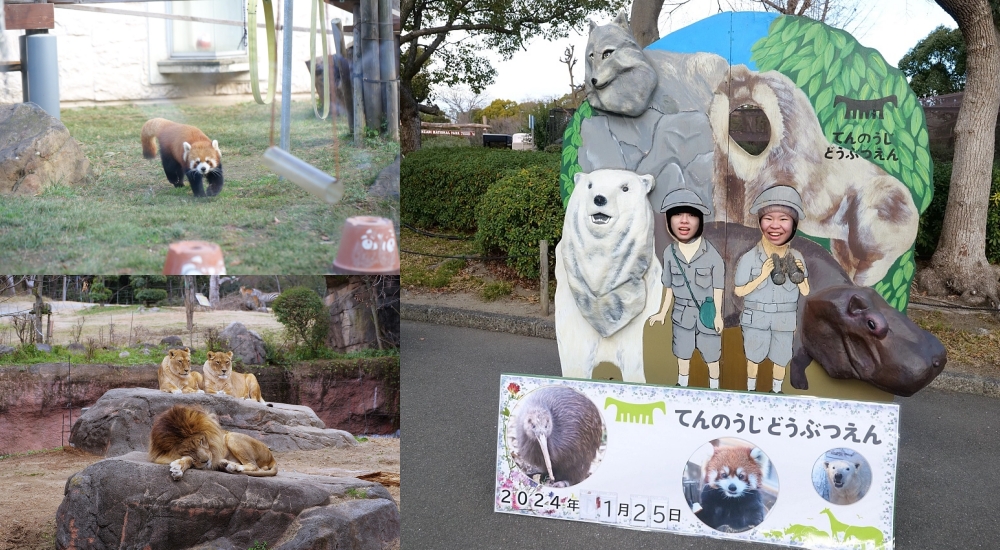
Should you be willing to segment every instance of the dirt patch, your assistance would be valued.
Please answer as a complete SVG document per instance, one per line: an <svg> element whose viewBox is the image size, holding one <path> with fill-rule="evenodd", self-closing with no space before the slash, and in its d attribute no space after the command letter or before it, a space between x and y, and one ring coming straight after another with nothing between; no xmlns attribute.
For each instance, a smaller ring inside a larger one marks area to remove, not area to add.
<svg viewBox="0 0 1000 550"><path fill-rule="evenodd" d="M493 301L484 301L476 292L442 292L415 287L402 289L401 300L406 304L439 306L478 311L538 319L547 319L554 322L554 305L550 300L548 316L543 315L537 288L533 291L516 286L512 296L503 298Z"/></svg>
<svg viewBox="0 0 1000 550"><path fill-rule="evenodd" d="M72 449L57 450L0 458L0 485L6 489L0 493L0 509L6 512L0 515L0 550L49 550L54 547L56 528L55 520L56 512L63 499L66 479L102 458ZM396 438L373 438L354 447L343 449L328 449L275 453L280 471L295 471L308 474L353 477L380 471L400 475L400 440ZM398 506L400 498L399 486L387 486Z"/></svg>
<svg viewBox="0 0 1000 550"><path fill-rule="evenodd" d="M399 475L400 471L400 439L381 437L371 438L355 447L343 448L330 448L311 451L298 451L276 454L279 464L279 471L342 477L359 477L378 472L395 475L395 485L391 475L381 476L375 481L385 480L384 485L399 506L400 500Z"/></svg>
<svg viewBox="0 0 1000 550"><path fill-rule="evenodd" d="M973 310L956 309L957 303L946 307L912 304L908 311L908 316L922 328L931 332L945 345L948 355L946 371L1000 378L1000 322L993 314Z"/></svg>

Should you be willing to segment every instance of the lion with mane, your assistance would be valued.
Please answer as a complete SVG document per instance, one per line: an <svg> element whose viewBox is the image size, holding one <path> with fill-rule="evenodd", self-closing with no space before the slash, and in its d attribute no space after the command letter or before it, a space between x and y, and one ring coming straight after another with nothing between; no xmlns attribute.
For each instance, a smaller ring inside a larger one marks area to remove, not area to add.
<svg viewBox="0 0 1000 550"><path fill-rule="evenodd" d="M203 383L201 373L191 370L190 351L187 347L178 349L171 349L161 362L158 372L159 389L164 392L171 393L205 393L199 388Z"/></svg>
<svg viewBox="0 0 1000 550"><path fill-rule="evenodd" d="M154 421L150 435L149 457L151 462L158 464L170 464L170 476L175 480L179 480L187 469L191 468L239 473L257 477L275 476L277 472L276 462L269 448L263 443L247 435L223 430L214 415L200 408L175 405L157 417Z"/></svg>

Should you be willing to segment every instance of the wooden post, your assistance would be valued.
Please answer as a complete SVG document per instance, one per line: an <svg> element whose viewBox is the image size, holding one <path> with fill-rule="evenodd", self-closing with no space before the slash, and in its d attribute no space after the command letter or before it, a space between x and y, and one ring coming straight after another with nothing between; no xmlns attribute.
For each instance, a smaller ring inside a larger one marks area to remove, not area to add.
<svg viewBox="0 0 1000 550"><path fill-rule="evenodd" d="M361 61L363 78L364 108L367 127L379 132L383 116L380 83L381 77L379 53L379 37L377 21L378 15L378 0L360 0L361 12L361 20L354 24L361 29L361 42L355 45L356 51L360 45L361 51Z"/></svg>
<svg viewBox="0 0 1000 550"><path fill-rule="evenodd" d="M35 315L33 324L34 334L32 340L36 343L44 343L43 339L44 335L42 331L42 315L43 307L42 290L43 276L39 276L38 280L32 290L35 297Z"/></svg>
<svg viewBox="0 0 1000 550"><path fill-rule="evenodd" d="M398 54L399 50L394 39L392 5L391 0L378 0L379 14L380 63L383 94L383 101L387 130L387 136L394 141L399 141L399 129Z"/></svg>
<svg viewBox="0 0 1000 550"><path fill-rule="evenodd" d="M544 316L549 316L549 293L548 286L549 278L548 267L548 240L540 240L540 299L542 307L542 312Z"/></svg>
<svg viewBox="0 0 1000 550"><path fill-rule="evenodd" d="M360 3L355 3L353 11L354 22L353 27L353 32L351 75L352 83L353 119L354 123L352 129L355 146L362 146L364 142L364 130L366 123L364 94L362 72L362 32Z"/></svg>
<svg viewBox="0 0 1000 550"><path fill-rule="evenodd" d="M195 300L194 296L195 276L183 276L184 284L184 300L186 316L186 329L193 334L193 317ZM193 350L193 342L190 342L192 348Z"/></svg>

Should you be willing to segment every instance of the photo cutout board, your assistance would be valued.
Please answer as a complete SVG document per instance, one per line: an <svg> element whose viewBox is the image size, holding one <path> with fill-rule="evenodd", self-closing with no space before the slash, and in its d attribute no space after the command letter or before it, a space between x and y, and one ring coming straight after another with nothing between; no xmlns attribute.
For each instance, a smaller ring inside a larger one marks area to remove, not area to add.
<svg viewBox="0 0 1000 550"><path fill-rule="evenodd" d="M893 525L899 418L899 405L789 396L768 396L737 392L706 392L695 389L503 374L500 385L497 445L497 472L494 499L495 511L537 517L597 523L626 528L820 549L865 548L888 550L894 548Z"/></svg>
<svg viewBox="0 0 1000 550"><path fill-rule="evenodd" d="M565 130L560 186L566 213L561 240L556 250L556 327L564 376L879 401L915 394L942 371L947 357L940 341L904 315L915 270L913 247L920 216L932 199L931 163L924 112L902 73L846 32L806 18L758 12L721 13L674 32L642 50L634 41L624 12L609 24L591 26L585 58L585 99ZM701 216L697 230L668 228L668 221L686 216Z"/></svg>

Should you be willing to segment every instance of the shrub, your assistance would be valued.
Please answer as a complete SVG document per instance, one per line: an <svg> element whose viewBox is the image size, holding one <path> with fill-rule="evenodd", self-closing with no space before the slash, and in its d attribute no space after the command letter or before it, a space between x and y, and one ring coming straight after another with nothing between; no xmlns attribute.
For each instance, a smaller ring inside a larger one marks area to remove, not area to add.
<svg viewBox="0 0 1000 550"><path fill-rule="evenodd" d="M163 300L165 300L167 296L167 291L162 289L143 288L143 289L136 291L134 295L135 300L141 302L148 307L156 304Z"/></svg>
<svg viewBox="0 0 1000 550"><path fill-rule="evenodd" d="M87 295L92 302L102 304L111 298L112 294L112 291L104 286L102 278L96 278L87 293Z"/></svg>
<svg viewBox="0 0 1000 550"><path fill-rule="evenodd" d="M436 227L449 230L472 231L476 229L475 207L491 185L506 175L507 171L534 166L546 166L558 171L561 156L553 154L468 147L424 149L408 154L401 163L401 195L400 200L401 220L406 223L425 228Z"/></svg>
<svg viewBox="0 0 1000 550"><path fill-rule="evenodd" d="M299 286L286 290L273 301L272 308L278 320L286 329L296 343L301 342L313 349L318 348L325 340L329 324L328 313L322 301L316 292L308 288Z"/></svg>
<svg viewBox="0 0 1000 550"><path fill-rule="evenodd" d="M509 256L507 264L523 277L534 278L539 275L539 258L538 245L540 240L549 240L550 274L554 265L554 247L561 235L564 214L559 189L559 166L545 167L536 166L523 169L508 175L489 188L476 209L476 217L479 229L476 234L476 241L485 253L501 252Z"/></svg>
<svg viewBox="0 0 1000 550"><path fill-rule="evenodd" d="M950 184L952 163L934 163L934 172L933 176L934 192L933 199L921 218L915 246L917 257L930 258L935 251L941 233ZM986 229L986 255L989 262L995 264L1000 263L1000 163L995 163L993 169Z"/></svg>

